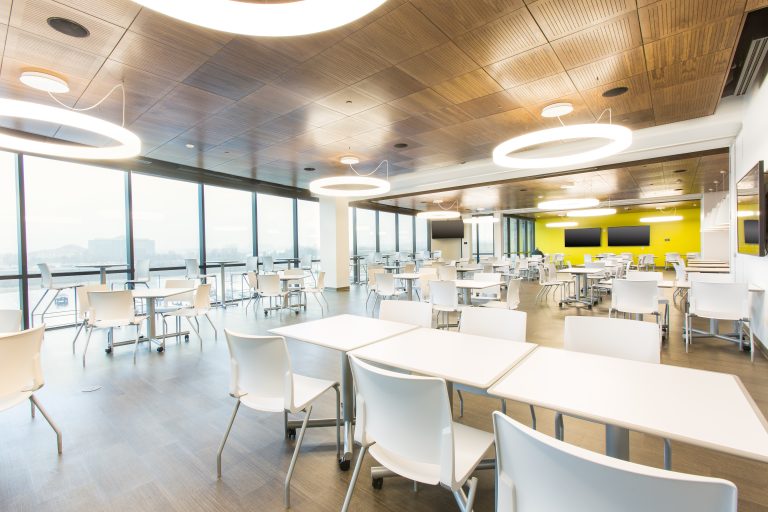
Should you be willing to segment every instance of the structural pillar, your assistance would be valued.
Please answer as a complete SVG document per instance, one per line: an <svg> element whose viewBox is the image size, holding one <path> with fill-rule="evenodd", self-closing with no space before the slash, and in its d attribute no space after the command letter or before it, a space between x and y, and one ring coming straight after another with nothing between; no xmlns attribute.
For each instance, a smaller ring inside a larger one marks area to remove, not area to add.
<svg viewBox="0 0 768 512"><path fill-rule="evenodd" d="M349 289L349 266L350 262L349 243L349 201L343 198L329 197L321 197L319 202L320 208L320 255L322 267L325 272L325 287L341 290Z"/></svg>

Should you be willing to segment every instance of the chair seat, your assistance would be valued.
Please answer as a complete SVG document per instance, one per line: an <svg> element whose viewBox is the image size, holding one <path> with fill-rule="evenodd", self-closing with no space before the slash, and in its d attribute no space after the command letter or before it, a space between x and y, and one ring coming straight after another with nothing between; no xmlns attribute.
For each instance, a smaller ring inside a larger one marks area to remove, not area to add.
<svg viewBox="0 0 768 512"><path fill-rule="evenodd" d="M695 316L709 319L722 320L738 321L746 318L738 313L729 312L709 311L691 308L690 314Z"/></svg>
<svg viewBox="0 0 768 512"><path fill-rule="evenodd" d="M128 280L124 281L124 283L129 284L140 284L149 283L150 281L149 277L144 279L140 279Z"/></svg>
<svg viewBox="0 0 768 512"><path fill-rule="evenodd" d="M7 393L9 394L0 395L0 412L11 408L28 399L33 393L30 391L19 391L21 392Z"/></svg>
<svg viewBox="0 0 768 512"><path fill-rule="evenodd" d="M194 317L206 314L209 311L209 307L204 309L191 307L182 307L180 308L163 313L163 316L171 316L190 317Z"/></svg>
<svg viewBox="0 0 768 512"><path fill-rule="evenodd" d="M449 306L437 305L433 304L432 307L434 311L445 312L457 312L461 309L458 307Z"/></svg>
<svg viewBox="0 0 768 512"><path fill-rule="evenodd" d="M92 322L91 325L96 328L112 328L125 326L130 325L138 325L148 317L145 315L139 315L132 318L119 319L107 320L97 320Z"/></svg>
<svg viewBox="0 0 768 512"><path fill-rule="evenodd" d="M324 291L323 289L315 288L305 288L302 290L306 293L313 293L311 294L320 293L324 293Z"/></svg>
<svg viewBox="0 0 768 512"><path fill-rule="evenodd" d="M289 293L286 291L281 291L273 293L269 293L261 291L259 291L259 295L262 297L284 297Z"/></svg>
<svg viewBox="0 0 768 512"><path fill-rule="evenodd" d="M67 289L71 288L75 288L83 286L82 284L78 283L74 284L60 285L52 285L47 289L58 291Z"/></svg>
<svg viewBox="0 0 768 512"><path fill-rule="evenodd" d="M508 309L508 303L505 301L495 300L493 301L489 301L482 304L483 307L498 308L504 309Z"/></svg>
<svg viewBox="0 0 768 512"><path fill-rule="evenodd" d="M324 392L332 388L337 383L332 381L299 375L294 373L294 409L288 412L294 413L298 412L305 408ZM285 400L282 396L276 397L264 397L250 394L246 394L240 397L241 404L253 409L268 412L281 412L286 410L285 404Z"/></svg>

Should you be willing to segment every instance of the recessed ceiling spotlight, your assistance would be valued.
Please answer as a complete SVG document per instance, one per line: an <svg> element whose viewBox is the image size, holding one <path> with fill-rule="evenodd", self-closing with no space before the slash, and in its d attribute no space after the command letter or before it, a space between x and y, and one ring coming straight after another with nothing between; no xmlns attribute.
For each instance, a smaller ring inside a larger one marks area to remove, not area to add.
<svg viewBox="0 0 768 512"><path fill-rule="evenodd" d="M317 169L313 167L306 167L302 170L309 172L315 171Z"/></svg>
<svg viewBox="0 0 768 512"><path fill-rule="evenodd" d="M56 31L69 36L79 38L84 38L89 36L90 34L89 30L81 24L67 18L55 17L47 18L47 24Z"/></svg>
<svg viewBox="0 0 768 512"><path fill-rule="evenodd" d="M572 103L563 102L548 105L543 108L541 114L544 117L549 118L560 117L571 113L574 109Z"/></svg>
<svg viewBox="0 0 768 512"><path fill-rule="evenodd" d="M576 184L574 183L570 183L572 184L565 184L560 186L561 189L571 189L576 188Z"/></svg>
<svg viewBox="0 0 768 512"><path fill-rule="evenodd" d="M545 196L540 195L539 194L538 199L541 199Z"/></svg>
<svg viewBox="0 0 768 512"><path fill-rule="evenodd" d="M345 165L354 165L359 163L360 161L358 157L350 155L345 155L347 156L342 156L340 159L340 163L344 164Z"/></svg>
<svg viewBox="0 0 768 512"><path fill-rule="evenodd" d="M43 71L31 71L23 71L19 78L22 83L32 88L43 91L53 93L65 93L70 91L67 81L49 72Z"/></svg>
<svg viewBox="0 0 768 512"><path fill-rule="evenodd" d="M622 95L628 92L628 87L624 86L619 86L621 87L617 87L609 89L603 92L602 95L604 97L614 97Z"/></svg>
<svg viewBox="0 0 768 512"><path fill-rule="evenodd" d="M189 149L191 149L195 148L195 145L191 143L187 143L186 145L185 143L185 147Z"/></svg>
<svg viewBox="0 0 768 512"><path fill-rule="evenodd" d="M678 169L672 172L676 173L685 173L686 171L686 169Z"/></svg>
<svg viewBox="0 0 768 512"><path fill-rule="evenodd" d="M482 207L478 207L480 208L476 208L476 211L485 211L486 208Z"/></svg>
<svg viewBox="0 0 768 512"><path fill-rule="evenodd" d="M527 192L527 189L521 189L518 191L523 192Z"/></svg>
<svg viewBox="0 0 768 512"><path fill-rule="evenodd" d="M351 104L352 102L352 100L346 100L345 104L346 103L347 104Z"/></svg>
<svg viewBox="0 0 768 512"><path fill-rule="evenodd" d="M408 147L408 144L406 143L397 143L393 145L395 146L393 147L400 149Z"/></svg>

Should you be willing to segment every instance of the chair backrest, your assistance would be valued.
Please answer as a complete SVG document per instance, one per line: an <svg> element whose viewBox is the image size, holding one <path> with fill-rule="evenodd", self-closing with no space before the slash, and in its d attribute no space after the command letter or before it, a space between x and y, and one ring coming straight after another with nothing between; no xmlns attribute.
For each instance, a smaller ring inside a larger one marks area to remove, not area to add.
<svg viewBox="0 0 768 512"><path fill-rule="evenodd" d="M437 276L438 272L438 268L437 267L427 266L422 266L418 271L418 273L423 275L426 274L431 274Z"/></svg>
<svg viewBox="0 0 768 512"><path fill-rule="evenodd" d="M256 272L254 271L248 271L246 274L246 278L248 285L251 290L257 290L258 288L258 276Z"/></svg>
<svg viewBox="0 0 768 512"><path fill-rule="evenodd" d="M13 333L21 330L22 322L22 311L15 309L0 309L0 333Z"/></svg>
<svg viewBox="0 0 768 512"><path fill-rule="evenodd" d="M626 313L645 314L657 312L659 305L658 303L659 297L658 283L655 281L635 281L624 279L614 279L612 286L612 301L611 308L617 311Z"/></svg>
<svg viewBox="0 0 768 512"><path fill-rule="evenodd" d="M300 258L300 267L303 269L307 270L312 269L312 257L310 254L306 254Z"/></svg>
<svg viewBox="0 0 768 512"><path fill-rule="evenodd" d="M79 312L78 314L81 319L89 316L91 307L88 292L108 291L109 289L107 284L93 283L95 284L89 284L77 287L75 292L79 303Z"/></svg>
<svg viewBox="0 0 768 512"><path fill-rule="evenodd" d="M716 318L720 315L728 316L736 315L742 318L749 318L749 292L747 283L725 283L696 281L692 280L688 296L689 310L693 315L702 312L707 312L706 317L711 318Z"/></svg>
<svg viewBox="0 0 768 512"><path fill-rule="evenodd" d="M276 274L260 274L258 277L258 288L261 293L267 295L278 295L281 290L279 276Z"/></svg>
<svg viewBox="0 0 768 512"><path fill-rule="evenodd" d="M428 300L431 296L431 284L435 281L437 281L437 273L424 273L419 277L418 281L418 285L420 293L422 300Z"/></svg>
<svg viewBox="0 0 768 512"><path fill-rule="evenodd" d="M623 319L586 316L566 316L564 327L564 349L569 350L651 363L660 363L661 333L658 326L654 323Z"/></svg>
<svg viewBox="0 0 768 512"><path fill-rule="evenodd" d="M519 278L513 278L508 281L507 286L507 292L506 297L507 309L517 309L520 303L520 289L522 280Z"/></svg>
<svg viewBox="0 0 768 512"><path fill-rule="evenodd" d="M198 260L195 258L189 258L185 260L186 277L191 279L195 279L200 276L200 272Z"/></svg>
<svg viewBox="0 0 768 512"><path fill-rule="evenodd" d="M325 287L324 285L325 271L319 271L317 274L316 279L316 283L315 288L322 291Z"/></svg>
<svg viewBox="0 0 768 512"><path fill-rule="evenodd" d="M448 281L457 279L457 271L456 267L448 266L445 265L437 267L438 271L438 276L441 281Z"/></svg>
<svg viewBox="0 0 768 512"><path fill-rule="evenodd" d="M676 281L681 282L686 281L686 272L684 267L679 260L672 262L675 273L675 277Z"/></svg>
<svg viewBox="0 0 768 512"><path fill-rule="evenodd" d="M390 296L395 294L395 290L394 275L389 273L381 273L377 275L376 282L376 290L378 294L386 296Z"/></svg>
<svg viewBox="0 0 768 512"><path fill-rule="evenodd" d="M93 321L132 321L135 316L133 297L131 290L121 290L119 291L96 291L88 292L88 296L91 308L92 318Z"/></svg>
<svg viewBox="0 0 768 512"><path fill-rule="evenodd" d="M192 289L196 288L196 281L189 279L167 279L164 284L164 288L190 288ZM187 292L186 293L174 295L169 297L166 301L176 303L187 303L192 304L194 301L194 292Z"/></svg>
<svg viewBox="0 0 768 512"><path fill-rule="evenodd" d="M273 272L274 270L274 260L272 256L261 256L262 270L264 272Z"/></svg>
<svg viewBox="0 0 768 512"><path fill-rule="evenodd" d="M663 280L663 273L655 271L647 271L629 270L626 275L626 279L632 281L650 281L659 282Z"/></svg>
<svg viewBox="0 0 768 512"><path fill-rule="evenodd" d="M258 273L258 261L259 261L257 256L247 256L245 263L245 272L254 272Z"/></svg>
<svg viewBox="0 0 768 512"><path fill-rule="evenodd" d="M443 379L408 375L377 368L365 363L350 355L350 361L357 391L357 429L361 429L358 437L365 447L375 442L376 455L387 455L385 460L378 459L396 473L412 475L415 480L428 481L444 473L440 468L453 468L453 425L446 384ZM451 470L448 477L439 479L450 486L453 475Z"/></svg>
<svg viewBox="0 0 768 512"><path fill-rule="evenodd" d="M40 388L44 383L41 364L40 351L45 329L45 324L23 331L0 335L0 396L14 395L25 390L35 390Z"/></svg>
<svg viewBox="0 0 768 512"><path fill-rule="evenodd" d="M442 281L438 280L430 282L430 300L433 305L440 306L458 308L458 298L456 285L454 281Z"/></svg>
<svg viewBox="0 0 768 512"><path fill-rule="evenodd" d="M504 339L516 342L526 342L526 335L527 313L510 309L496 308L472 307L463 309L459 324L459 332L481 336Z"/></svg>
<svg viewBox="0 0 768 512"><path fill-rule="evenodd" d="M237 397L247 394L257 403L264 406L264 410L277 412L292 408L292 373L290 359L285 339L279 336L260 336L236 333L225 328L230 360L230 395Z"/></svg>
<svg viewBox="0 0 768 512"><path fill-rule="evenodd" d="M737 490L734 484L724 480L669 471L633 463L610 457L563 442L529 428L501 413L493 412L493 420L495 437L497 473L496 510L522 512L549 512L562 511L585 512L676 512L680 511L713 512L735 512L737 508Z"/></svg>
<svg viewBox="0 0 768 512"><path fill-rule="evenodd" d="M695 281L699 282L720 283L734 283L734 277L732 274L722 273L708 273L688 272L688 280L692 282Z"/></svg>
<svg viewBox="0 0 768 512"><path fill-rule="evenodd" d="M589 254L585 254L583 258L584 258L584 264L592 262L592 256Z"/></svg>
<svg viewBox="0 0 768 512"><path fill-rule="evenodd" d="M403 272L406 273L411 273L415 272L415 270L416 266L414 262L408 262L403 265Z"/></svg>
<svg viewBox="0 0 768 512"><path fill-rule="evenodd" d="M391 300L383 300L380 305L379 316L380 319L420 326L421 327L430 328L432 324L432 308L430 304L422 302L403 301Z"/></svg>
<svg viewBox="0 0 768 512"><path fill-rule="evenodd" d="M38 263L38 267L40 271L41 275L41 288L48 289L52 287L53 281L52 274L49 267L47 263Z"/></svg>
<svg viewBox="0 0 768 512"><path fill-rule="evenodd" d="M134 280L141 281L150 281L150 259L142 259L136 261L135 271L134 276Z"/></svg>
<svg viewBox="0 0 768 512"><path fill-rule="evenodd" d="M206 311L211 309L210 294L211 288L211 284L202 284L194 290L194 298L193 307L198 310Z"/></svg>
<svg viewBox="0 0 768 512"><path fill-rule="evenodd" d="M289 277L294 276L299 277L303 277L305 274L303 269L299 268L288 268L284 270L284 275Z"/></svg>
<svg viewBox="0 0 768 512"><path fill-rule="evenodd" d="M501 283L501 276L499 273L489 272L474 273L473 279L478 281L499 283L499 286L492 287L476 290L478 291L477 296L488 296L499 297L501 292L500 281Z"/></svg>

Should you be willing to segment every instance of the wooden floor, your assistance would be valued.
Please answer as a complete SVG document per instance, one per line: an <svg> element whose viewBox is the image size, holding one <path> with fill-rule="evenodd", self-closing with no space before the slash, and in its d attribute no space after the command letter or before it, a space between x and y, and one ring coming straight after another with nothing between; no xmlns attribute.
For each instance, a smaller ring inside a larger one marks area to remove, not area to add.
<svg viewBox="0 0 768 512"><path fill-rule="evenodd" d="M164 355L141 347L136 366L131 363L131 347L119 347L113 356L104 355L102 338L94 336L85 370L80 364L81 340L76 357L71 354L71 328L46 333L43 361L47 383L37 396L63 431L64 453L58 457L53 433L40 415L31 420L28 405L0 413L0 511L181 511L269 511L282 509L282 484L294 445L282 435L282 415L261 414L242 407L223 455L223 479L216 479L215 454L235 402L228 395L229 370L223 328L262 334L274 326L321 317L319 308L311 303L309 311L296 316L288 312L265 319L262 314L245 315L242 306L216 311L211 315L220 332L216 342L210 327L203 326L203 351L195 337L187 344L170 344ZM293 480L293 510L339 511L351 472L341 472L336 462L333 428L308 430ZM735 346L719 340L697 340L690 355L685 353L680 336L681 314L673 308L670 341L663 348L662 363L733 373L740 377L764 414L768 414L768 362L761 355L752 366L747 353L740 353ZM768 466L673 442L673 469L680 471L725 478L735 482L739 491L739 511L768 511ZM432 511L457 510L450 492L442 488L421 486L415 493L411 483L402 479L388 479L381 490L372 489L368 472L362 473L353 498L351 510L393 510ZM577 307L560 310L555 302L533 304L538 285L525 283L520 310L528 312L528 340L544 345L561 347L563 319L565 315L607 315L607 301L591 312ZM338 353L292 341L290 347L296 371L314 376L338 378ZM602 452L603 429L598 425L566 417L567 441ZM631 460L658 467L662 466L662 439L631 433ZM492 432L491 413L498 401L468 394L464 422ZM356 286L349 292L327 293L333 315L346 312L364 314L365 289ZM494 510L493 472L481 471L476 511ZM553 413L539 409L539 429L553 435ZM330 415L334 407L331 394L315 406L314 417ZM508 412L521 422L529 422L528 407L512 403ZM732 435L739 436L739 425L733 424Z"/></svg>

